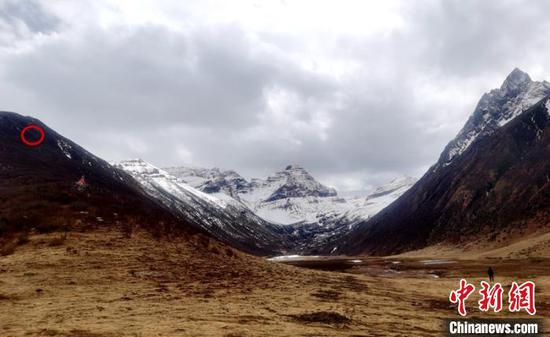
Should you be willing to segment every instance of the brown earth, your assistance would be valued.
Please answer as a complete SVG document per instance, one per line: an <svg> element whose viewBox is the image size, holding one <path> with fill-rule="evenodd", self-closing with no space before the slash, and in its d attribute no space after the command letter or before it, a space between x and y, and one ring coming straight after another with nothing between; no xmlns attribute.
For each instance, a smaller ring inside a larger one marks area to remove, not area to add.
<svg viewBox="0 0 550 337"><path fill-rule="evenodd" d="M139 231L130 235L113 230L98 229L88 232L33 234L12 252L0 257L0 336L70 336L75 337L150 336L433 336L441 334L443 318L458 317L448 300L449 290L456 288L458 276L467 276L470 282L477 283L484 275L485 261L467 261L443 267L448 272L440 272L440 278L429 277L433 265L423 267L413 257L404 262L403 272L388 276L386 264L364 261L342 272L312 270L274 263L240 253L200 236L195 236L184 242L173 239L154 240L149 234ZM539 317L548 317L550 308L550 266L547 259L517 260L504 269L493 259L498 280L506 284L516 278L517 265L532 265L537 274L529 275L537 281L537 308ZM471 315L482 316L472 308ZM512 317L526 317L525 312ZM406 272L414 269L425 272Z"/></svg>

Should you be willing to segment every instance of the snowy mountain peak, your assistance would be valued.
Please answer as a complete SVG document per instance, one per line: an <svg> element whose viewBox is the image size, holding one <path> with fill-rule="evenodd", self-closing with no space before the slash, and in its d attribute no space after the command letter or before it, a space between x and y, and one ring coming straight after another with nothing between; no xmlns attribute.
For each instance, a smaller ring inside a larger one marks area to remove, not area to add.
<svg viewBox="0 0 550 337"><path fill-rule="evenodd" d="M500 90L504 92L511 92L520 90L524 87L529 85L532 81L529 75L518 68L515 68L507 77L501 86Z"/></svg>
<svg viewBox="0 0 550 337"><path fill-rule="evenodd" d="M209 169L199 168L174 167L165 169L167 172L181 179L190 185L206 193L216 193L221 192L234 197L242 190L249 187L250 183L236 172L232 170L227 170L225 171L218 168Z"/></svg>
<svg viewBox="0 0 550 337"><path fill-rule="evenodd" d="M321 197L336 196L337 193L335 189L327 187L315 180L311 174L301 167L297 165L288 165L284 171L277 172L274 176L268 177L264 183L260 183L261 186L269 186L270 185L275 188L270 196L263 201L274 201L280 199L314 196L317 197Z"/></svg>
<svg viewBox="0 0 550 337"><path fill-rule="evenodd" d="M291 164L291 165L286 166L285 171L291 171L295 170L300 171L300 170L305 171L305 169L304 168L300 166L295 164Z"/></svg>
<svg viewBox="0 0 550 337"><path fill-rule="evenodd" d="M124 160L117 163L112 163L113 165L126 171L132 174L141 175L149 175L160 174L161 170L154 166L139 158L134 159Z"/></svg>
<svg viewBox="0 0 550 337"><path fill-rule="evenodd" d="M550 94L550 83L546 81L532 81L528 74L516 68L507 77L499 89L494 89L482 96L474 111L462 129L458 134L455 139L450 142L444 150L435 168L444 167L450 164L458 156L468 149L472 143L480 137L488 136L501 127L505 125L533 105Z"/></svg>

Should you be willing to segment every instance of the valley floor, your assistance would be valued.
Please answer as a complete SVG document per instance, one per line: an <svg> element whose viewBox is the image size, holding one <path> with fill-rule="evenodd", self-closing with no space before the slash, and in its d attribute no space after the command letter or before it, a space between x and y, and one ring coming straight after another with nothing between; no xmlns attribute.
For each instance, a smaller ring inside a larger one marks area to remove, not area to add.
<svg viewBox="0 0 550 337"><path fill-rule="evenodd" d="M29 242L17 248L13 254L0 257L0 336L70 336L74 337L163 336L222 336L226 337L271 336L441 336L443 318L458 317L455 309L449 305L449 291L457 287L458 277L466 276L470 282L479 284L487 264L486 260L464 261L440 268L411 258L401 261L405 267L389 270L385 259L349 259L334 264L334 269L344 269L337 272L314 270L270 262L236 252L212 242L187 240L157 241L142 233L134 233L131 239L116 231L95 230L91 232L69 232L66 238L58 234L31 235ZM544 258L516 260L505 268L498 267L504 260L489 260L497 272L497 280L507 285L518 277L531 277L537 281L537 317L550 317L550 261ZM476 313L473 300L469 307L473 316L494 317L496 315ZM351 268L339 268L338 263L352 264ZM519 266L529 274L516 275ZM526 314L517 314L512 317L526 317Z"/></svg>

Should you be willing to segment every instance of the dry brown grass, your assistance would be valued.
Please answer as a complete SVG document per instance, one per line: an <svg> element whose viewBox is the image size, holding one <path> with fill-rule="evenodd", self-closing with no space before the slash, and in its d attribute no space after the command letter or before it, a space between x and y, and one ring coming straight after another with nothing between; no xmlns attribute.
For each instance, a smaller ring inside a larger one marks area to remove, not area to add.
<svg viewBox="0 0 550 337"><path fill-rule="evenodd" d="M10 255L14 253L18 245L18 244L17 240L12 239L10 240L5 240L1 243L0 250L0 256L6 256Z"/></svg>
<svg viewBox="0 0 550 337"><path fill-rule="evenodd" d="M62 246L65 242L67 239L68 234L66 232L62 234L57 234L55 237L50 240L48 245L51 247L55 247Z"/></svg>
<svg viewBox="0 0 550 337"><path fill-rule="evenodd" d="M134 231L131 239L121 237L119 229L105 230L83 233L71 232L62 246L50 246L48 242L58 237L58 233L31 235L30 244L19 247L14 254L0 258L0 336L123 337L175 336L179 337L256 336L433 336L441 334L441 319L458 316L448 302L448 290L456 288L456 276L431 279L406 275L402 277L375 277L309 270L272 263L234 251L211 240L195 237L192 243L184 240L158 241L141 231ZM540 317L548 317L550 281L547 273L536 277ZM471 282L478 282L480 275L471 274ZM506 284L513 278L498 274Z"/></svg>

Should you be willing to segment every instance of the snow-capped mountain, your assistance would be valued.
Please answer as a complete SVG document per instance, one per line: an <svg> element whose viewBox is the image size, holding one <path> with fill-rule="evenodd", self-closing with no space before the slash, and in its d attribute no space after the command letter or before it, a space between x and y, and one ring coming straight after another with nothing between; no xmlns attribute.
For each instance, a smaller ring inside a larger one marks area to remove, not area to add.
<svg viewBox="0 0 550 337"><path fill-rule="evenodd" d="M405 177L393 180L388 184L375 189L371 194L362 197L348 198L339 197L335 189L327 187L317 181L303 168L297 165L289 165L284 169L264 179L253 178L250 182L234 171L223 171L219 169L181 168L168 168L166 171L202 191L206 193L217 195L221 193L230 196L249 208L254 213L268 222L290 226L295 239L304 243L320 235L332 235L334 231L343 231L350 228L356 223L369 218L387 206L413 185L416 180L409 177Z"/></svg>
<svg viewBox="0 0 550 337"><path fill-rule="evenodd" d="M290 243L287 236L288 230L281 226L272 224L255 215L247 206L230 196L228 191L217 190L210 193L203 192L189 185L183 180L140 159L134 159L120 162L114 165L132 175L136 180L140 182L149 195L155 198L181 216L192 220L201 226L201 228L215 237L236 247L249 252L268 252L276 250L285 251ZM189 170L185 173L192 173L190 177L197 177L195 174L203 174L210 177L209 170L197 171ZM195 182L200 183L198 177Z"/></svg>
<svg viewBox="0 0 550 337"><path fill-rule="evenodd" d="M500 88L492 90L482 96L475 109L463 128L458 134L455 139L450 142L442 153L436 168L449 165L455 158L463 153L474 141L480 137L489 135L512 120L528 108L532 106L546 96L550 94L550 83L546 81L532 81L529 75L516 67L507 77Z"/></svg>
<svg viewBox="0 0 550 337"><path fill-rule="evenodd" d="M264 180L260 179L253 179L249 182L233 170L223 171L217 168L210 169L178 167L168 168L164 169L171 174L182 179L190 185L206 193L215 193L222 192L237 197L249 204L253 204L260 201L265 202L298 197L319 197L336 196L336 192L333 188L329 188L316 181L306 170L299 166L295 165L289 165L282 171L278 172Z"/></svg>
<svg viewBox="0 0 550 337"><path fill-rule="evenodd" d="M438 163L423 176L417 183L394 202L369 220L361 222L341 237L326 238L316 253L352 254L366 253L373 254L391 254L423 248L437 243L454 244L462 247L480 242L497 246L508 244L527 234L548 232L550 212L550 184L548 165L550 154L550 86L548 82L533 82L526 74L515 68L499 89L495 89L483 96L461 132L444 150Z"/></svg>
<svg viewBox="0 0 550 337"><path fill-rule="evenodd" d="M224 193L237 199L265 220L276 223L289 224L304 221L310 217L312 212L319 209L326 209L326 205L340 202L335 190L327 187L318 182L304 169L296 165L289 165L285 169L265 179L253 179L249 182L234 171L223 171L219 169L180 168L167 168L166 171L206 193Z"/></svg>

